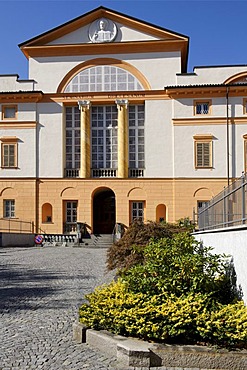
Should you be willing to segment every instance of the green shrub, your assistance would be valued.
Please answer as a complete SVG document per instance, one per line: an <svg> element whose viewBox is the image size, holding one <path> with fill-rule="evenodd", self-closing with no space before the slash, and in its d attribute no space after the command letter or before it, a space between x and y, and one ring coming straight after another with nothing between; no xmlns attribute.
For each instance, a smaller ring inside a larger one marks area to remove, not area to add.
<svg viewBox="0 0 247 370"><path fill-rule="evenodd" d="M141 250L141 262L120 271L118 281L98 288L86 297L90 303L82 305L79 311L81 322L95 329L104 329L118 334L169 343L203 343L247 348L247 310L242 301L240 301L241 293L236 285L236 279L231 262L227 256L211 253L213 248L205 247L199 243L187 232L175 233L159 239L154 239ZM136 249L132 247L132 253Z"/></svg>
<svg viewBox="0 0 247 370"><path fill-rule="evenodd" d="M187 233L174 234L173 238L164 238L154 241L147 245L143 251L143 257L144 263L136 265L129 269L123 271L120 275L128 284L129 288L134 292L142 292L148 295L173 294L179 297L190 292L194 293L209 294L218 301L225 304L229 303L240 298L240 293L236 287L236 282L232 281L232 274L229 273L230 265L229 259L226 255L215 254L211 253L212 248L203 246Z"/></svg>
<svg viewBox="0 0 247 370"><path fill-rule="evenodd" d="M190 293L186 296L177 297L173 294L168 297L160 296L147 297L142 293L134 293L128 290L127 284L120 279L107 286L103 286L96 289L94 293L87 295L89 304L83 304L79 311L80 321L90 327L97 329L105 329L117 334L141 338L147 340L154 340L159 342L188 344L203 343L222 345L229 346L247 347L247 310L242 302L225 306L214 302L206 295Z"/></svg>

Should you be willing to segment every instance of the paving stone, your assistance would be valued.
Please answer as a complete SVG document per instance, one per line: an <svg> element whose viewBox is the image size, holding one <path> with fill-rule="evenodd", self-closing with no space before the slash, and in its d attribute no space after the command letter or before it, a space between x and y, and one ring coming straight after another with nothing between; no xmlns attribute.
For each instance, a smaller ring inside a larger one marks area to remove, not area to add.
<svg viewBox="0 0 247 370"><path fill-rule="evenodd" d="M0 341L1 345L0 358L0 370L59 370L79 370L83 368L91 370L116 369L115 360L107 357L85 344L76 344L72 339L72 324L78 317L78 308L85 300L84 295L90 292L97 286L112 280L113 274L106 274L105 262L106 256L106 249L51 247L35 248L8 248L0 249Z"/></svg>

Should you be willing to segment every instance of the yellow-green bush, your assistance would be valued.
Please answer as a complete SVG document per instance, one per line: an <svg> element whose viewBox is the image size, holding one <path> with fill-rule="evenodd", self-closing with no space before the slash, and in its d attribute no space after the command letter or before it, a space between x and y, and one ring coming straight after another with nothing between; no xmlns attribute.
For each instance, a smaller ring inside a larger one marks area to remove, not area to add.
<svg viewBox="0 0 247 370"><path fill-rule="evenodd" d="M119 334L169 343L192 343L205 342L211 344L240 347L247 347L247 310L241 300L241 292L236 285L236 276L228 256L212 253L212 248L201 245L187 232L183 233L179 232L165 237L152 239L148 244L142 247L140 258L119 272L119 279L115 282L98 288L92 293L87 296L89 304L83 304L80 309L80 321L90 327L97 329L105 329ZM147 238L149 228L144 230L142 226L141 231L142 241L144 241L142 231ZM155 229L155 233L163 230L153 225L151 230ZM138 242L131 252L138 251ZM136 239L132 230L132 240Z"/></svg>
<svg viewBox="0 0 247 370"><path fill-rule="evenodd" d="M148 340L153 340L170 343L191 343L204 342L212 344L243 347L247 347L247 309L242 302L226 305L209 303L210 301L207 295L197 294L189 294L185 296L177 297L175 295L146 297L144 293L134 293L129 291L126 283L120 279L116 282L112 282L110 285L100 287L86 297L90 304L83 304L80 308L79 313L81 322L92 328L99 329L106 329L114 333L142 338Z"/></svg>

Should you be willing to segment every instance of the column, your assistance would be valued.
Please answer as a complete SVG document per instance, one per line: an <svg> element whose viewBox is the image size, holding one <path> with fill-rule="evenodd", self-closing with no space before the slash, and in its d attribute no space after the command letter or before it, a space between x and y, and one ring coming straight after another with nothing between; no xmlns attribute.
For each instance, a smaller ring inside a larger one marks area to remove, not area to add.
<svg viewBox="0 0 247 370"><path fill-rule="evenodd" d="M127 115L128 100L122 99L124 100L116 100L116 102L118 110L118 178L128 178L128 113Z"/></svg>
<svg viewBox="0 0 247 370"><path fill-rule="evenodd" d="M79 106L80 112L80 130L81 134L80 143L80 152L81 156L80 171L80 178L89 178L91 177L90 170L90 137L90 101L86 100L85 100L77 102Z"/></svg>

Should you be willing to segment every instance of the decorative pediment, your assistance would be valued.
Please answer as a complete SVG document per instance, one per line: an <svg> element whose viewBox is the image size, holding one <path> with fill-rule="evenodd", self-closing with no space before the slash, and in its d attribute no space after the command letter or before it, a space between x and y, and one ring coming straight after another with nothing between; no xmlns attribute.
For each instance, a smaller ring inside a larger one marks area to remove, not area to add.
<svg viewBox="0 0 247 370"><path fill-rule="evenodd" d="M189 41L188 37L137 19L114 11L104 7L100 7L55 28L20 44L19 46L28 59L29 57L50 56L87 55L95 54L97 55L104 54L148 52L179 51L182 55L184 70L186 67Z"/></svg>

